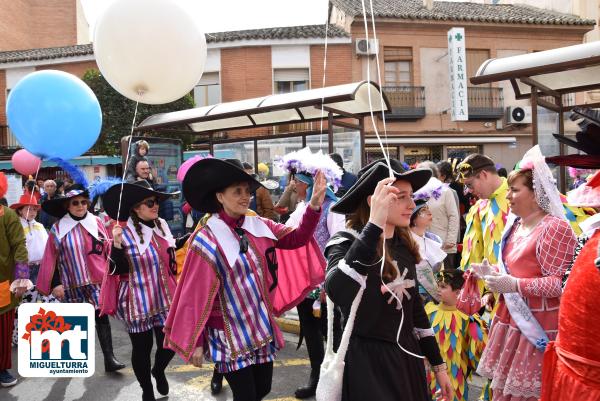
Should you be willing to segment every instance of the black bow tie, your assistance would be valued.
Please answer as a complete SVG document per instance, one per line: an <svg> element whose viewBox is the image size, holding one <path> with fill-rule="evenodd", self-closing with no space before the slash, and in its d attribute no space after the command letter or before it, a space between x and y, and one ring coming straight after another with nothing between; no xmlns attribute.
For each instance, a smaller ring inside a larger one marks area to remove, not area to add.
<svg viewBox="0 0 600 401"><path fill-rule="evenodd" d="M240 227L236 227L234 230L239 237L240 254L241 253L245 253L248 251L249 243L244 230Z"/></svg>

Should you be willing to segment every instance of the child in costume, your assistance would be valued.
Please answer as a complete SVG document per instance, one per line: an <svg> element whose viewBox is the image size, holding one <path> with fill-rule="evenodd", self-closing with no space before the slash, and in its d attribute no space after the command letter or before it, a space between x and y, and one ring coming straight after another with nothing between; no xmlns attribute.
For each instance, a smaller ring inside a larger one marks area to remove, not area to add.
<svg viewBox="0 0 600 401"><path fill-rule="evenodd" d="M274 361L277 352L284 344L282 333L275 322L275 316L297 305L324 277L324 260L313 238L313 233L318 223L326 188L325 178L321 172L315 176L313 194L299 226L295 230L248 212L251 195L262 184L245 172L239 160L203 159L195 163L187 172L183 181L183 195L192 208L212 213L197 230L190 241L183 269L165 326L165 346L172 349L196 366L201 367L204 358L212 360L228 382L235 400L260 400L270 392ZM281 249L303 251L302 257L286 258Z"/></svg>
<svg viewBox="0 0 600 401"><path fill-rule="evenodd" d="M131 182L135 181L136 177L136 166L139 161L146 160L147 162L147 155L149 151L149 145L147 141L143 140L138 140L134 145L134 150L133 154L129 158L125 177L127 182ZM150 173L150 180L153 180L152 173Z"/></svg>
<svg viewBox="0 0 600 401"><path fill-rule="evenodd" d="M432 214L429 209L426 197L415 195L415 202L416 206L411 216L410 223L410 228L412 237L419 246L419 252L422 260L416 266L417 276L417 280L419 284L419 293L423 298L425 303L432 300L439 301L438 287L434 275L434 273L440 270L447 255L442 249L442 241L440 237L428 231L432 221Z"/></svg>
<svg viewBox="0 0 600 401"><path fill-rule="evenodd" d="M29 195L23 194L17 203L10 205L10 208L16 211L24 231L28 255L30 274L30 279L35 286L41 262L48 237L48 234L43 225L34 219L41 206L35 202L35 198L33 198ZM35 287L34 287L25 292L22 298L22 302L33 303L54 303L59 302L53 295L45 296L39 293ZM16 324L13 334L13 345L17 346L18 340L18 328ZM15 324L17 322L17 318L15 318Z"/></svg>
<svg viewBox="0 0 600 401"><path fill-rule="evenodd" d="M99 305L100 289L104 273L107 269L110 244L110 240L103 221L87 210L91 203L84 173L74 166L62 161L58 164L69 173L76 183L66 188L64 197L48 200L42 204L42 208L46 213L59 219L51 228L44 252L40 267L37 284L39 292L46 295L52 295L63 302L92 304L96 310L96 328L104 359L105 371L112 372L126 367L113 356L111 327L107 315L100 316Z"/></svg>
<svg viewBox="0 0 600 401"><path fill-rule="evenodd" d="M480 357L487 341L487 328L477 315L469 316L456 309L458 295L465 281L461 270L453 269L444 269L437 274L440 304L428 303L425 307L444 359L448 366L450 379L454 390L454 398L447 401L468 401L468 386L467 381L476 369ZM434 374L430 373L429 377L433 400L438 389Z"/></svg>

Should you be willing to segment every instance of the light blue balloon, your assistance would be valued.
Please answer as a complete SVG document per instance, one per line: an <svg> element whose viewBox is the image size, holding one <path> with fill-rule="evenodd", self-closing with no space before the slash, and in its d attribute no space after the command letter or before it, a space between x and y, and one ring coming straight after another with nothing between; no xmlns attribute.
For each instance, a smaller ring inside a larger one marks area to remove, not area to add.
<svg viewBox="0 0 600 401"><path fill-rule="evenodd" d="M81 155L91 148L98 139L102 124L102 115L99 103L94 93L82 80L71 74L55 70L45 70L32 73L23 78L11 91L7 100L6 111L9 127L21 145L30 152L44 159L57 158L67 160Z"/></svg>

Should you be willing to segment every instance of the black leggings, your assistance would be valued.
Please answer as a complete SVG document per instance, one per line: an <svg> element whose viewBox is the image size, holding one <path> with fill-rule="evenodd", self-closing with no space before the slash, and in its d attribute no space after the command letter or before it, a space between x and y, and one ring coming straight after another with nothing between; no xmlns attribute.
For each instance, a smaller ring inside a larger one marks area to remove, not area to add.
<svg viewBox="0 0 600 401"><path fill-rule="evenodd" d="M313 315L313 304L315 300L306 297L297 307L298 314L302 332L305 339L311 365L311 369L319 371L321 363L323 362L325 351L325 347L323 341L326 337L327 333L327 313L326 304L321 304L321 318L318 318ZM341 324L341 314L337 306L334 310L334 351L337 351L341 338L342 331Z"/></svg>
<svg viewBox="0 0 600 401"><path fill-rule="evenodd" d="M273 362L250 366L230 373L225 373L224 376L228 383L232 391L234 401L261 401L271 390L273 367Z"/></svg>
<svg viewBox="0 0 600 401"><path fill-rule="evenodd" d="M143 391L148 393L153 392L151 377L151 353L153 345L153 331L156 338L157 346L155 357L155 361L153 369L157 371L164 371L174 355L173 351L163 348L164 334L161 327L154 327L154 329L139 333L129 333L132 344L132 353L131 360L133 369L136 377Z"/></svg>

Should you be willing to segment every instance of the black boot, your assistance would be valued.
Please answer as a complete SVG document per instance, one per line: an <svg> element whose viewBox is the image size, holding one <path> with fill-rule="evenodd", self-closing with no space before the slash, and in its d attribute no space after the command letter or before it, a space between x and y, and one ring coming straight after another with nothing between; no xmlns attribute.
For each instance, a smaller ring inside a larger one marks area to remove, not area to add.
<svg viewBox="0 0 600 401"><path fill-rule="evenodd" d="M151 388L150 391L147 392L143 392L142 397L142 401L156 401L153 390Z"/></svg>
<svg viewBox="0 0 600 401"><path fill-rule="evenodd" d="M319 370L311 369L311 372L308 384L295 390L295 397L299 399L303 399L315 396L318 383L319 379Z"/></svg>
<svg viewBox="0 0 600 401"><path fill-rule="evenodd" d="M156 382L156 387L158 391L161 395L167 395L169 392L169 385L164 370L158 370L154 367L151 371L153 377L155 378Z"/></svg>
<svg viewBox="0 0 600 401"><path fill-rule="evenodd" d="M213 374L210 385L211 389L211 393L212 395L216 395L220 393L222 389L223 379L223 374L219 373L215 368L213 372Z"/></svg>
<svg viewBox="0 0 600 401"><path fill-rule="evenodd" d="M99 341L104 357L105 372L113 372L124 368L126 366L116 359L113 353L112 339L110 323L97 323L96 326Z"/></svg>

